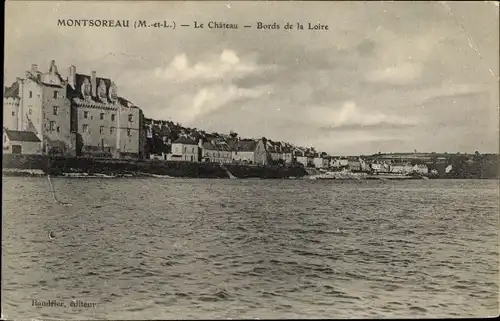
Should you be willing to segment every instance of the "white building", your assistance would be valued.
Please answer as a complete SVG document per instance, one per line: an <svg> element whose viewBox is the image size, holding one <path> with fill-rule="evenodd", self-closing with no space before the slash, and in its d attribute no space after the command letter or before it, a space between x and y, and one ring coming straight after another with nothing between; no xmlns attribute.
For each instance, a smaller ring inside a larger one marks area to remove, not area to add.
<svg viewBox="0 0 500 321"><path fill-rule="evenodd" d="M232 163L232 153L227 144L225 143L218 143L213 141L211 142L206 142L202 144L202 160L205 162L210 162L223 164Z"/></svg>
<svg viewBox="0 0 500 321"><path fill-rule="evenodd" d="M412 173L413 171L413 167L411 164L405 163L395 163L390 165L390 170L392 173L407 174Z"/></svg>
<svg viewBox="0 0 500 321"><path fill-rule="evenodd" d="M172 143L172 151L167 156L167 160L177 161L181 161L198 162L200 158L199 146L195 141L189 138L185 137L181 137Z"/></svg>
<svg viewBox="0 0 500 321"><path fill-rule="evenodd" d="M234 162L241 163L253 164L255 159L255 152L257 145L257 141L250 139L242 139L234 143L231 152L231 157Z"/></svg>
<svg viewBox="0 0 500 321"><path fill-rule="evenodd" d="M373 163L370 165L372 170L375 172L389 172L389 165L385 163Z"/></svg>
<svg viewBox="0 0 500 321"><path fill-rule="evenodd" d="M331 167L337 168L346 167L348 166L349 162L347 158L336 158L331 160Z"/></svg>
<svg viewBox="0 0 500 321"><path fill-rule="evenodd" d="M329 162L328 158L324 157L321 157L317 156L319 157L314 157L313 163L315 168L328 168L329 166Z"/></svg>
<svg viewBox="0 0 500 321"><path fill-rule="evenodd" d="M423 174L424 175L429 173L428 167L426 165L420 164L418 164L413 166L413 171L419 174Z"/></svg>

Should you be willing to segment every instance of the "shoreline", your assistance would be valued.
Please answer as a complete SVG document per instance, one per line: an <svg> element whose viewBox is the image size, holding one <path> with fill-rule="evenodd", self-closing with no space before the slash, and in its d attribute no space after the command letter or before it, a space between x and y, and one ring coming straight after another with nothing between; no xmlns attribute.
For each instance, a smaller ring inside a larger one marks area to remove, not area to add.
<svg viewBox="0 0 500 321"><path fill-rule="evenodd" d="M203 179L244 179L248 180L257 179L280 179L303 180L311 181L312 180L347 180L351 181L368 180L388 181L415 180L426 180L430 179L434 180L451 179L471 179L490 180L499 178L464 178L442 177L411 176L399 175L378 175L364 173L342 172L329 172L329 174L311 175L305 175L300 177L292 176L276 178L266 177L230 177L229 175L225 177L201 177L179 176L164 175L142 172L123 172L119 173L109 172L104 172L72 171L61 171L48 173L40 169L4 168L2 168L2 177L46 177L50 175L50 177L79 179L80 178L94 178L109 179L113 178L117 179L122 178L147 178L170 179L194 179L198 178Z"/></svg>
<svg viewBox="0 0 500 321"><path fill-rule="evenodd" d="M291 177L302 177L307 174L303 167L295 166L266 166L239 164L225 164L202 162L191 162L121 159L48 156L40 155L4 155L3 164L3 176L42 176L49 175L55 177L100 177L104 178L135 177L178 178L203 178L236 179L258 178L265 179L283 179Z"/></svg>
<svg viewBox="0 0 500 321"><path fill-rule="evenodd" d="M100 158L13 154L3 154L3 176L43 176L83 178L92 178L96 177L107 178L139 177L144 178L148 177L163 178L199 178L234 179L295 179L318 180L386 180L431 179L499 179L495 176L477 176L446 174L436 175L387 173L359 172L346 170L318 169L296 165L257 165L253 164L197 162L152 160Z"/></svg>

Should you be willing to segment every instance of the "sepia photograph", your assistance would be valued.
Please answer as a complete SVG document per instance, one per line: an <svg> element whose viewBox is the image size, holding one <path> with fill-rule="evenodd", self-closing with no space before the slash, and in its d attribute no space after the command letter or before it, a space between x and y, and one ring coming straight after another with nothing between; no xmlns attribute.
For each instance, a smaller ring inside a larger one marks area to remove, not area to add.
<svg viewBox="0 0 500 321"><path fill-rule="evenodd" d="M499 209L499 1L35 1L9 0L5 2L3 101L1 320L33 320L352 319L499 317Z"/></svg>

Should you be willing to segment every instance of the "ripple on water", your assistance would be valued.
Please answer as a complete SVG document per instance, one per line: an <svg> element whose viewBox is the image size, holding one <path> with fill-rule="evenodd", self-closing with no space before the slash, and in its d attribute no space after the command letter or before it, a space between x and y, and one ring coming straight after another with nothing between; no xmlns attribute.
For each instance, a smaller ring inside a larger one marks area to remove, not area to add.
<svg viewBox="0 0 500 321"><path fill-rule="evenodd" d="M498 312L498 230L491 228L498 225L498 183L491 181L457 181L435 180L399 182L362 181L358 182L275 180L151 180L147 179L89 180L54 179L54 186L75 204L70 210L56 206L42 206L30 196L47 189L45 180L4 178L2 261L13 263L4 265L2 289L9 298L2 297L2 308L6 314L23 320L43 312L43 319L87 319L92 318L129 319L135 315L200 319L212 316L245 316L305 318L336 315L343 317L413 317L488 315ZM40 298L59 293L88 296L106 307L106 312L40 310L30 309L25 304L35 293ZM66 236L57 242L39 241L47 235L37 234L44 225ZM54 201L46 192L46 203ZM96 198L101 207L95 211Z"/></svg>

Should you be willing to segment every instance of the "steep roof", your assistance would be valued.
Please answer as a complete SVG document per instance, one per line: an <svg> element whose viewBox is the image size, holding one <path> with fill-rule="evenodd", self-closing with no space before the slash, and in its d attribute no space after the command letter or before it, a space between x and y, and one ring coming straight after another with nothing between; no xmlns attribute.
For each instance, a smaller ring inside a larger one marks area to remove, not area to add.
<svg viewBox="0 0 500 321"><path fill-rule="evenodd" d="M17 131L4 129L4 131L9 139L9 140L13 141L32 142L40 142L39 138L32 132L26 131Z"/></svg>
<svg viewBox="0 0 500 321"><path fill-rule="evenodd" d="M17 81L10 86L12 87L5 87L4 90L4 98L19 98L19 85Z"/></svg>
<svg viewBox="0 0 500 321"><path fill-rule="evenodd" d="M257 142L254 140L240 140L236 143L236 147L235 145L237 151L246 152L254 152L257 146Z"/></svg>
<svg viewBox="0 0 500 321"><path fill-rule="evenodd" d="M189 138L185 137L181 137L179 138L172 143L178 144L193 145L197 145L197 143L193 140Z"/></svg>
<svg viewBox="0 0 500 321"><path fill-rule="evenodd" d="M122 97L117 97L118 101L121 105L133 108L139 108L133 104L133 103L126 99ZM109 93L109 86L107 90ZM109 98L108 99L109 101Z"/></svg>
<svg viewBox="0 0 500 321"><path fill-rule="evenodd" d="M209 150L226 151L230 151L230 149L228 145L227 144L223 144L217 143L213 144L210 142L206 142L202 145L204 149Z"/></svg>
<svg viewBox="0 0 500 321"><path fill-rule="evenodd" d="M42 84L44 86L54 88L63 88L63 86L61 85L54 84L42 82L39 83Z"/></svg>
<svg viewBox="0 0 500 321"><path fill-rule="evenodd" d="M77 73L76 76L75 89L73 89L68 84L68 98L77 98L84 99L83 93L81 91L81 87L87 77L91 83L92 78L91 76ZM96 86L99 86L101 80L104 81L106 88L106 98L104 102L111 103L109 96L109 92L112 81L108 78L96 77ZM101 102L100 97L92 96L92 100L97 102Z"/></svg>

